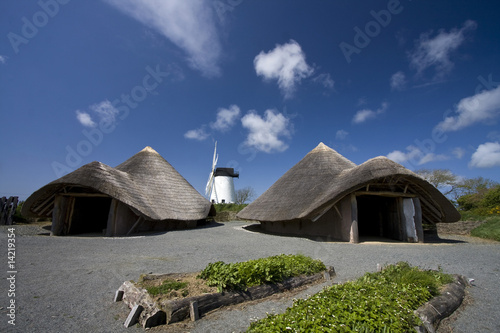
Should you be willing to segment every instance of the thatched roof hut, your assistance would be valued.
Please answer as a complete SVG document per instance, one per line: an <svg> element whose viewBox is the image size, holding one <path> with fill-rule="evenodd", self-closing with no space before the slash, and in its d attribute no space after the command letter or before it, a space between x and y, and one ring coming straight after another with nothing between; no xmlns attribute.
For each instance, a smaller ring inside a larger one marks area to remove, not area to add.
<svg viewBox="0 0 500 333"><path fill-rule="evenodd" d="M53 217L52 234L59 235L105 230L107 236L122 235L135 231L150 230L165 230L193 226L214 213L212 204L195 190L164 158L149 146L114 168L99 162L92 162L44 186L32 194L23 205L23 215L37 217Z"/></svg>
<svg viewBox="0 0 500 333"><path fill-rule="evenodd" d="M460 215L447 198L432 185L413 172L385 157L376 157L360 165L355 164L321 142L317 147L310 152L271 186L268 190L238 214L238 218L260 221L264 229L273 232L314 236L321 236L353 242L359 242L359 236L382 236L407 241L423 241L422 223L452 222L460 219Z"/></svg>

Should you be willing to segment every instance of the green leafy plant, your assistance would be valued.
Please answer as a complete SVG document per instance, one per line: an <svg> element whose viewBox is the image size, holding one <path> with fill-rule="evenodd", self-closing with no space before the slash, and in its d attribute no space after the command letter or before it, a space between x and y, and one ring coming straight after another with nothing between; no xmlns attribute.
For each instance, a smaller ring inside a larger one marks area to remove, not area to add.
<svg viewBox="0 0 500 333"><path fill-rule="evenodd" d="M383 332L406 332L413 331L413 327L419 323L419 319L414 315L414 310L438 293L439 286L452 280L450 276L438 271L424 271L409 266L406 262L386 267L381 273L368 273L355 281L326 288L307 299L296 300L293 306L287 309L283 314L271 315L259 321L252 323L247 332Z"/></svg>
<svg viewBox="0 0 500 333"><path fill-rule="evenodd" d="M282 254L280 255L237 263L225 263L221 261L208 264L206 268L200 273L198 277L207 281L208 286L216 286L220 292L227 290L238 290L245 289L252 286L268 283L282 282L287 278L306 274L308 275L317 273L327 269L322 262L303 255L286 255Z"/></svg>

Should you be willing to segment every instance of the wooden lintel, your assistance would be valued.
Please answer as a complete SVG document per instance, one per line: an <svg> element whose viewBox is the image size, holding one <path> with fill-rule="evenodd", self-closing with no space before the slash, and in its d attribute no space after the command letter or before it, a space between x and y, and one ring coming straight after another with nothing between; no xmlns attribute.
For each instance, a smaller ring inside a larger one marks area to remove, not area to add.
<svg viewBox="0 0 500 333"><path fill-rule="evenodd" d="M102 193L79 193L69 192L67 193L60 194L64 196L81 197L108 197L110 196Z"/></svg>
<svg viewBox="0 0 500 333"><path fill-rule="evenodd" d="M409 193L398 192L386 191L370 191L372 192L364 191L359 191L355 192L356 197L357 196L364 195L374 195L378 196L395 197L409 197L407 198L417 197L417 195Z"/></svg>

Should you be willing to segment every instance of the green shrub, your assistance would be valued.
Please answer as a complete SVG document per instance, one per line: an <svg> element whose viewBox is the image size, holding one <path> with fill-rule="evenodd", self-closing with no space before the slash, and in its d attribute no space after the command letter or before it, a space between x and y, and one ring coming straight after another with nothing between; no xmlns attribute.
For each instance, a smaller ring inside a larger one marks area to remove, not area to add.
<svg viewBox="0 0 500 333"><path fill-rule="evenodd" d="M491 189L486 193L481 201L481 205L490 209L492 209L500 206L500 186L497 186Z"/></svg>
<svg viewBox="0 0 500 333"><path fill-rule="evenodd" d="M233 211L238 212L240 211L248 205L249 204L245 204L225 203L221 203L219 204L214 204L214 206L216 210L216 212L229 211Z"/></svg>
<svg viewBox="0 0 500 333"><path fill-rule="evenodd" d="M436 293L439 286L452 280L451 277L441 272L425 271L410 267L406 262L386 267L381 273L368 273L355 281L329 287L305 300L298 300L282 314L272 315L254 323L250 326L247 332L380 332L406 332L413 331L413 327L419 324L419 320L414 314L414 310L427 301Z"/></svg>
<svg viewBox="0 0 500 333"><path fill-rule="evenodd" d="M209 263L205 269L200 273L198 277L207 281L208 286L216 286L220 292L227 290L238 290L245 289L252 286L268 283L282 282L287 278L306 274L308 275L317 273L327 269L321 261L312 259L303 255L286 255L282 254L280 255L237 263L231 263L227 264L221 261L213 263Z"/></svg>
<svg viewBox="0 0 500 333"><path fill-rule="evenodd" d="M466 220L471 215L480 216L482 217L494 215L500 215L500 186L494 186L494 187L487 189L477 193L464 195L457 199L457 203L462 215L462 220Z"/></svg>

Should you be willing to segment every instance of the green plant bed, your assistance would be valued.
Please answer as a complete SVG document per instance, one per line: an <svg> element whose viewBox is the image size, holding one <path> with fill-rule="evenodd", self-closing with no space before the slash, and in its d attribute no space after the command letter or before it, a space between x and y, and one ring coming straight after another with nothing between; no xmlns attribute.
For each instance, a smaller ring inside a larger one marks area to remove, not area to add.
<svg viewBox="0 0 500 333"><path fill-rule="evenodd" d="M219 292L230 290L243 290L249 287L269 283L283 282L286 278L302 275L311 275L326 270L325 266L322 262L303 255L288 255L282 254L280 255L237 263L225 263L221 261L208 264L206 268L200 273L198 277L205 280L209 286L213 286L217 287Z"/></svg>
<svg viewBox="0 0 500 333"><path fill-rule="evenodd" d="M500 216L486 218L486 222L477 227L471 231L471 236L479 237L487 239L491 239L493 240L500 241Z"/></svg>
<svg viewBox="0 0 500 333"><path fill-rule="evenodd" d="M165 280L164 280L160 286L154 286L146 287L147 292L153 296L155 296L161 294L167 294L172 291L175 290L181 290L187 287L189 283L185 282L181 282L173 280L167 279ZM188 293L185 291L183 291L182 295L187 297Z"/></svg>
<svg viewBox="0 0 500 333"><path fill-rule="evenodd" d="M439 287L454 280L451 276L441 272L421 270L415 267L410 267L406 262L386 267L381 273L368 273L357 280L340 285L335 285L327 288L305 300L298 300L282 314L272 315L253 323L246 332L411 332L419 324L419 320L414 314L414 310L438 294Z"/></svg>

